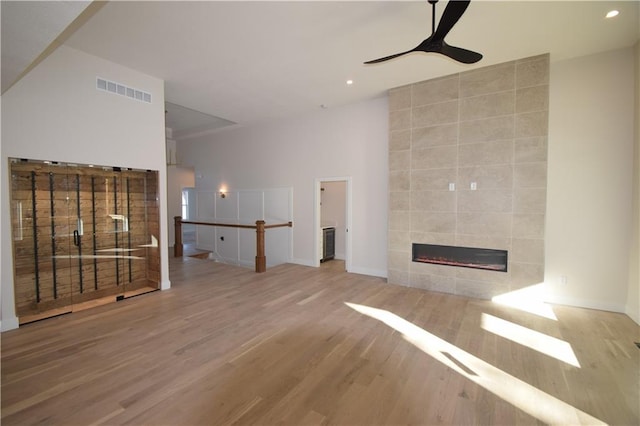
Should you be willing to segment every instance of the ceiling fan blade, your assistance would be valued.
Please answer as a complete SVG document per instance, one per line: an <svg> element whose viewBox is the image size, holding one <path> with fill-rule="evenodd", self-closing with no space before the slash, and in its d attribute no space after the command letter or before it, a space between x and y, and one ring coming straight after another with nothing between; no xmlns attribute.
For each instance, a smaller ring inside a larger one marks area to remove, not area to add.
<svg viewBox="0 0 640 426"><path fill-rule="evenodd" d="M458 47L448 45L444 40L444 38L465 12L471 0L449 0L444 11L437 28L433 34L413 49L400 53L365 62L365 64L374 64L393 59L411 52L428 52L439 53L459 62L467 64L475 63L482 59L482 54ZM435 6L436 1L428 1Z"/></svg>
<svg viewBox="0 0 640 426"><path fill-rule="evenodd" d="M434 40L443 40L445 37L464 13L469 5L470 0L449 0L446 6L437 28L435 32L432 36Z"/></svg>
<svg viewBox="0 0 640 426"><path fill-rule="evenodd" d="M462 63L469 64L475 63L482 59L483 55L479 53L465 49L453 46L446 44L443 40L441 48L437 52L447 56L457 61Z"/></svg>
<svg viewBox="0 0 640 426"><path fill-rule="evenodd" d="M373 60L367 61L363 63L365 64L373 64L382 62L393 59L411 52L415 51L415 48L411 50L391 55Z"/></svg>

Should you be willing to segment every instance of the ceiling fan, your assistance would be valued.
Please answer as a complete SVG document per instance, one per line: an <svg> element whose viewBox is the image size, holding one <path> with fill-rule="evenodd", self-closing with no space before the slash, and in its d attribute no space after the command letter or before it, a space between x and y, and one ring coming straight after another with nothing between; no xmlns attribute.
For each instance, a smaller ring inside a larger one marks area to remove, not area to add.
<svg viewBox="0 0 640 426"><path fill-rule="evenodd" d="M462 63L469 64L477 62L483 57L482 54L465 49L449 45L443 40L464 13L471 0L450 0L447 4L437 28L435 26L436 4L439 0L428 0L428 3L432 5L432 34L413 49L377 59L365 62L365 64L373 64L383 62L413 52L432 52L442 54Z"/></svg>

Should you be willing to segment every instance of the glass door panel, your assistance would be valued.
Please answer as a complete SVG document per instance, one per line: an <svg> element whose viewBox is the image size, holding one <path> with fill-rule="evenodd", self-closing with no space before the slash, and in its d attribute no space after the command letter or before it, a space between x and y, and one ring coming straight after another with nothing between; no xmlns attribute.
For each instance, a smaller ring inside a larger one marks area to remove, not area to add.
<svg viewBox="0 0 640 426"><path fill-rule="evenodd" d="M72 257L75 253L72 248L75 224L69 222L74 219L72 208L75 208L75 204L70 197L70 190L72 179L66 166L51 165L48 174L50 206L50 223L51 253L50 259L52 270L52 291L56 306L68 306L72 304L73 296L73 282L76 278L73 273L76 272L72 268Z"/></svg>
<svg viewBox="0 0 640 426"><path fill-rule="evenodd" d="M160 234L160 210L158 190L159 179L157 171L147 171L144 175L144 186L145 190L144 195L145 199L144 206L144 215L146 248L145 252L146 260L145 264L147 285L157 289L160 287L161 275L160 267L161 263L159 246Z"/></svg>
<svg viewBox="0 0 640 426"><path fill-rule="evenodd" d="M72 167L69 174L71 206L70 210L69 225L72 229L71 266L71 272L73 279L73 310L85 308L85 302L112 295L114 290L105 285L106 281L99 278L99 258L96 251L96 244L98 236L95 232L94 224L96 223L94 206L96 205L95 192L95 178L92 167Z"/></svg>
<svg viewBox="0 0 640 426"><path fill-rule="evenodd" d="M158 250L158 235L150 226L150 220L155 218L154 213L149 211L148 202L149 197L155 200L157 175L153 172L128 171L122 173L123 203L123 214L126 220L127 226L126 230L123 234L123 247L128 255L123 259L124 281L127 296L134 295L157 289L160 278L152 270L151 263L160 260L157 256Z"/></svg>
<svg viewBox="0 0 640 426"><path fill-rule="evenodd" d="M14 257L14 271L16 314L21 319L35 320L47 312L46 316L55 315L69 311L71 302L71 279L69 275L69 242L68 211L69 205L65 167L50 164L43 162L33 163L25 161L13 160L11 166L11 208Z"/></svg>
<svg viewBox="0 0 640 426"><path fill-rule="evenodd" d="M101 170L91 175L92 199L92 226L94 261L97 268L97 286L101 295L124 295L123 276L121 257L121 233L126 225L124 218L121 212L122 199L120 189L121 185L120 178L120 173L112 170Z"/></svg>

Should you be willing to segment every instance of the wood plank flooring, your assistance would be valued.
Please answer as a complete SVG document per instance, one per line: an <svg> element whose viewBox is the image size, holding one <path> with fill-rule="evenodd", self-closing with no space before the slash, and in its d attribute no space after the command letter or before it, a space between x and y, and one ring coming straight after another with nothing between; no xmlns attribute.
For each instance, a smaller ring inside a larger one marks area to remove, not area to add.
<svg viewBox="0 0 640 426"><path fill-rule="evenodd" d="M625 315L553 305L554 320L490 302L385 284L384 279L345 273L342 261L330 261L317 268L288 264L275 267L262 274L230 265L186 257L171 260L171 290L143 295L128 300L27 325L1 335L1 419L3 425L45 424L54 425L141 425L312 424L361 425L392 424L585 424L636 425L640 422L639 395L640 351L633 343L640 340L640 328ZM579 367L557 354L570 351ZM490 320L504 328L504 333L488 326Z"/></svg>

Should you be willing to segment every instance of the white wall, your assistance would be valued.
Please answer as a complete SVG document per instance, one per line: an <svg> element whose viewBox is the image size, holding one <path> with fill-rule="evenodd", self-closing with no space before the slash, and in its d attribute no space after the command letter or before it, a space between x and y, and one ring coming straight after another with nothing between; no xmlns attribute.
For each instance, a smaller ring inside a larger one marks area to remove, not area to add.
<svg viewBox="0 0 640 426"><path fill-rule="evenodd" d="M547 207L545 273L549 301L559 303L623 312L627 301L629 270L629 252L632 228L632 184L634 129L634 54L632 48L551 63ZM567 276L567 284L560 284L560 276Z"/></svg>
<svg viewBox="0 0 640 426"><path fill-rule="evenodd" d="M640 40L635 45L635 131L634 158L633 193L632 239L630 253L630 261L626 312L636 323L640 324Z"/></svg>
<svg viewBox="0 0 640 426"><path fill-rule="evenodd" d="M178 141L178 154L183 164L195 166L196 186L200 188L219 188L224 185L236 189L272 188L293 187L293 262L306 265L315 265L317 261L314 257L314 240L317 234L314 219L315 179L339 176L351 177L353 186L352 227L352 271L371 275L386 276L387 218L387 168L388 110L386 97L342 107L320 110L316 113L277 122L224 131L212 135Z"/></svg>
<svg viewBox="0 0 640 426"><path fill-rule="evenodd" d="M2 157L0 163L2 176L1 225L3 236L1 250L2 330L17 327L14 307L12 254L9 207L8 158L13 157L159 170L160 223L167 223L164 109L164 92L163 81L62 45L2 96ZM97 76L152 93L152 104L137 101L95 89ZM160 237L162 288L169 288L167 228L162 226Z"/></svg>

